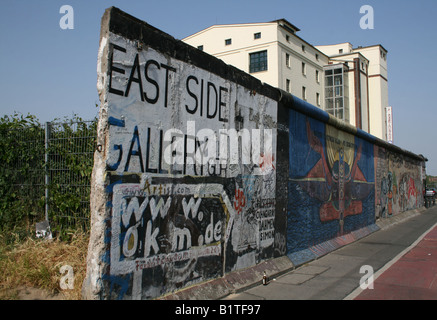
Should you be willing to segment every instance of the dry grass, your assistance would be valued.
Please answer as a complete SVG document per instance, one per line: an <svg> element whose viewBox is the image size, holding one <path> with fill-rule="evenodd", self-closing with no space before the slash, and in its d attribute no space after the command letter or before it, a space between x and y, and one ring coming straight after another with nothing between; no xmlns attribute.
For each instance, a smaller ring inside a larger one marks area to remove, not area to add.
<svg viewBox="0 0 437 320"><path fill-rule="evenodd" d="M71 241L49 240L32 239L30 238L21 243L10 246L2 245L6 242L0 238L0 299L19 299L18 292L18 288L26 287L43 289L48 293L57 295L61 299L70 299L77 300L81 299L81 290L82 284L86 271L86 261L87 249L89 238L88 234L81 233L77 233L72 235ZM73 268L74 276L74 288L70 290L65 290L61 289L60 284L61 279L65 274L60 274L60 268L64 265L69 265Z"/></svg>

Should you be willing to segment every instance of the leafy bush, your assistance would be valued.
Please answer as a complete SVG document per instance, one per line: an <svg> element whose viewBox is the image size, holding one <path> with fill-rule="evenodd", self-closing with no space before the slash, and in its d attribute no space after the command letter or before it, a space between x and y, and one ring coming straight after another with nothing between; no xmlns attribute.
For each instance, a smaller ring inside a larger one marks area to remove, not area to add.
<svg viewBox="0 0 437 320"><path fill-rule="evenodd" d="M31 115L25 116L18 114L11 116L5 116L0 119L0 158L1 164L0 168L0 230L5 231L27 228L32 221L39 216L44 207L44 203L40 197L45 195L39 191L44 181L44 130L35 117Z"/></svg>
<svg viewBox="0 0 437 320"><path fill-rule="evenodd" d="M61 122L57 121L41 125L35 116L31 115L24 116L17 113L12 116L5 116L0 119L0 168L0 232L12 232L20 237L32 232L34 223L45 219L45 205L49 210L49 220L53 230L61 234L65 234L77 228L87 229L89 221L89 202L90 180L93 164L93 154L95 147L95 140L97 120L85 121L75 115L71 120L65 119ZM48 146L44 139L48 133ZM49 199L44 196L47 188Z"/></svg>

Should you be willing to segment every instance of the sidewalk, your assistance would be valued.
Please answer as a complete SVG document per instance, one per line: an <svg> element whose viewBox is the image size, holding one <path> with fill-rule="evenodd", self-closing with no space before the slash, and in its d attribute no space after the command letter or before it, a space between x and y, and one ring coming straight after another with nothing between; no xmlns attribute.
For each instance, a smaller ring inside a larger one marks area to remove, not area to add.
<svg viewBox="0 0 437 320"><path fill-rule="evenodd" d="M399 255L399 259L395 259L374 276L373 289L363 290L360 288L346 298L358 300L437 300L437 226L433 226L430 231L418 239L414 244Z"/></svg>
<svg viewBox="0 0 437 320"><path fill-rule="evenodd" d="M406 213L407 218L399 219L394 217L397 221L382 225L380 230L284 274L278 275L271 274L269 285L255 285L222 298L226 300L349 300L379 299L383 300L396 299L437 299L437 206L428 209L416 214ZM374 272L374 289L361 290L359 281L366 275L360 272L362 266L370 266Z"/></svg>

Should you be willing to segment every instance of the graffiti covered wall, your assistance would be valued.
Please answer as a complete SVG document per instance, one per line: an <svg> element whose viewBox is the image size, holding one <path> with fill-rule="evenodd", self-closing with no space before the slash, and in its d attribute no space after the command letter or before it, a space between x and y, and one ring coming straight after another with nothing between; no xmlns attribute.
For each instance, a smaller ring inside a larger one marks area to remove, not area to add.
<svg viewBox="0 0 437 320"><path fill-rule="evenodd" d="M422 173L420 161L392 151L390 151L383 147L375 146L376 180L376 196L375 201L376 205L375 212L377 218L388 218L393 215L410 210L419 208L424 206L423 190L424 182L424 177Z"/></svg>
<svg viewBox="0 0 437 320"><path fill-rule="evenodd" d="M101 101L92 181L91 204L91 231L83 293L84 299L151 299L280 257L288 257L296 265L364 236L376 230L375 220L423 206L423 158L387 144L330 116L325 112L282 91L262 83L251 76L170 36L115 8L108 8L102 19L97 71L98 76L97 87Z"/></svg>
<svg viewBox="0 0 437 320"><path fill-rule="evenodd" d="M384 218L406 211L423 207L423 176L422 172L423 158L381 141L355 128L340 124L329 115L295 98L295 103L305 105L305 109L289 110L288 114L289 124L289 167L287 233L287 254L294 263L300 263L321 255L378 229L375 223L377 219Z"/></svg>

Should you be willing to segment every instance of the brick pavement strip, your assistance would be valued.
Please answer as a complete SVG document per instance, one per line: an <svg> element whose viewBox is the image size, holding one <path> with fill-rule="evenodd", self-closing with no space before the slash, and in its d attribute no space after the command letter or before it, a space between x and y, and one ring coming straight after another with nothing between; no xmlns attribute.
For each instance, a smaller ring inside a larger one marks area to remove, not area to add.
<svg viewBox="0 0 437 320"><path fill-rule="evenodd" d="M400 254L402 256L387 268L383 268L382 273L375 275L374 288L364 290L354 297L355 300L437 300L437 225L434 225L423 237L418 239L413 245Z"/></svg>

